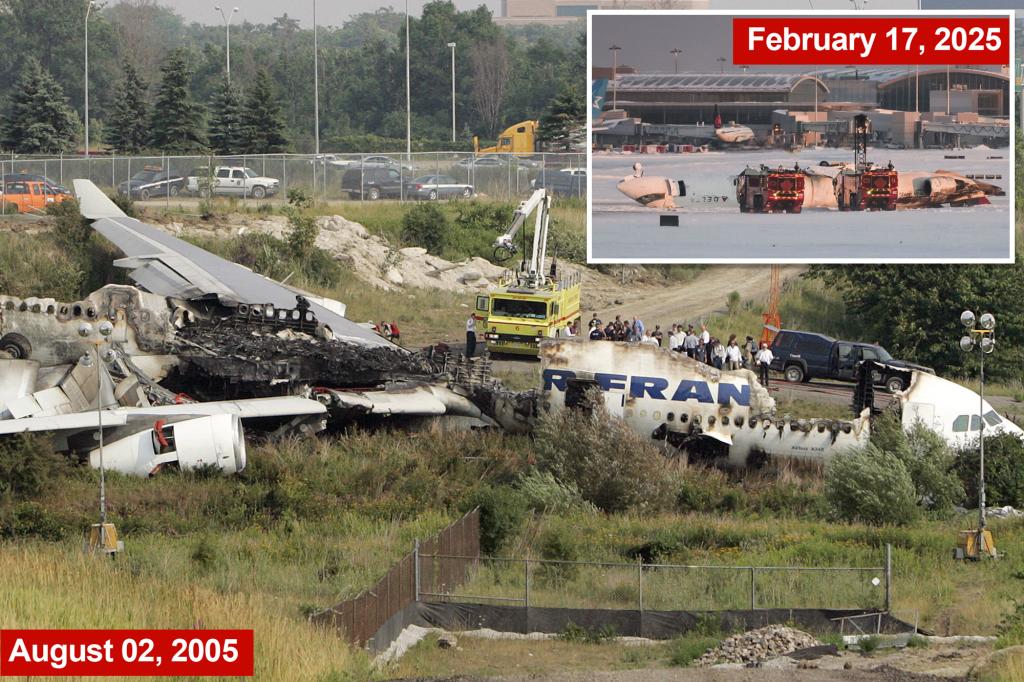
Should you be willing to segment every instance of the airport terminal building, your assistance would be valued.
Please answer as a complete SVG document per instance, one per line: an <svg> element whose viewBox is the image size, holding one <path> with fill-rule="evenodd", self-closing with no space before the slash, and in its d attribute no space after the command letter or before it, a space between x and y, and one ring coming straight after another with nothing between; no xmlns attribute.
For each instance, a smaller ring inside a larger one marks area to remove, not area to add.
<svg viewBox="0 0 1024 682"><path fill-rule="evenodd" d="M760 138L780 129L788 135L836 133L854 113L869 112L878 139L906 146L959 142L964 134L976 142L1007 138L1004 120L1010 115L1010 74L1005 70L953 66L947 67L894 67L823 69L805 73L789 72L618 74L610 85L604 108L611 109L613 105L646 123L677 125L710 124L718 111L723 121L751 127Z"/></svg>

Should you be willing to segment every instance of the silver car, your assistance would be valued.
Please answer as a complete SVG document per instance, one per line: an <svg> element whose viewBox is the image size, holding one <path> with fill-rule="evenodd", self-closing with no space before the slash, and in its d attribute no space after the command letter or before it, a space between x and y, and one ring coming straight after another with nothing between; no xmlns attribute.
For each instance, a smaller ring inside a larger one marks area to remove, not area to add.
<svg viewBox="0 0 1024 682"><path fill-rule="evenodd" d="M443 175L427 175L415 179L408 185L407 192L408 196L418 199L434 200L444 198L471 198L475 191L473 186L467 183L459 183L454 177Z"/></svg>

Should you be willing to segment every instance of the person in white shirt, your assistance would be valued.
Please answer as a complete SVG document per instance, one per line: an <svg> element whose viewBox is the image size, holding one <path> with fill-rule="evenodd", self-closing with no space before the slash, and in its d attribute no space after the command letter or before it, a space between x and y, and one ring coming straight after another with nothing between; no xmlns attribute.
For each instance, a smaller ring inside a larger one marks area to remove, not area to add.
<svg viewBox="0 0 1024 682"><path fill-rule="evenodd" d="M726 356L727 368L732 371L740 369L743 363L742 350L736 341L735 336L729 340L726 350Z"/></svg>
<svg viewBox="0 0 1024 682"><path fill-rule="evenodd" d="M676 351L682 344L682 338L679 333L680 331L677 325L673 323L668 339L668 348L673 351Z"/></svg>
<svg viewBox="0 0 1024 682"><path fill-rule="evenodd" d="M769 348L767 342L761 342L760 348L755 357L755 365L758 371L759 379L763 386L767 389L769 384L769 367L774 358L773 354Z"/></svg>
<svg viewBox="0 0 1024 682"><path fill-rule="evenodd" d="M474 313L470 313L466 322L466 357L471 359L474 355L476 347L475 318Z"/></svg>
<svg viewBox="0 0 1024 682"><path fill-rule="evenodd" d="M713 360L711 354L712 350L710 340L711 342L711 336L705 324L701 323L701 332L700 337L701 345L700 347L704 349L705 357L698 357L697 359L708 364L712 364Z"/></svg>
<svg viewBox="0 0 1024 682"><path fill-rule="evenodd" d="M659 346L657 339L645 333L640 338L640 343L657 347Z"/></svg>

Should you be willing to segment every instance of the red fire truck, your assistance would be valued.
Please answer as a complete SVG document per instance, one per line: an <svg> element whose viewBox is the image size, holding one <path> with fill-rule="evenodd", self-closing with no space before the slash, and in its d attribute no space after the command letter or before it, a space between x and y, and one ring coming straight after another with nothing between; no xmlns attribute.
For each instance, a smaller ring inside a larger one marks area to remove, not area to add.
<svg viewBox="0 0 1024 682"><path fill-rule="evenodd" d="M737 176L735 183L737 200L741 212L766 213L782 212L801 213L804 199L804 173L797 168L789 169L780 167L772 168L763 165L759 168L747 168Z"/></svg>
<svg viewBox="0 0 1024 682"><path fill-rule="evenodd" d="M891 163L886 167L877 166L868 162L866 158L868 127L868 117L862 114L855 117L854 144L855 161L853 167L844 169L835 179L835 187L837 204L840 211L851 210L895 210L898 196L898 175Z"/></svg>

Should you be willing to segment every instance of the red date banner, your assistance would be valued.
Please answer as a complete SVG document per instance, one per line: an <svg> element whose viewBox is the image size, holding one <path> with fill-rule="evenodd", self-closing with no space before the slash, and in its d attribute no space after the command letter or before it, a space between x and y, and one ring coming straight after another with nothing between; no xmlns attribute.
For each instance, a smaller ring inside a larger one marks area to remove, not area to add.
<svg viewBox="0 0 1024 682"><path fill-rule="evenodd" d="M866 17L843 16L824 18L773 17L758 18L738 17L733 19L733 63L737 65L978 65L1008 64L1013 33L1009 17Z"/></svg>
<svg viewBox="0 0 1024 682"><path fill-rule="evenodd" d="M254 671L253 630L0 630L0 676L252 676Z"/></svg>

